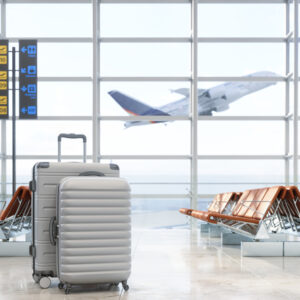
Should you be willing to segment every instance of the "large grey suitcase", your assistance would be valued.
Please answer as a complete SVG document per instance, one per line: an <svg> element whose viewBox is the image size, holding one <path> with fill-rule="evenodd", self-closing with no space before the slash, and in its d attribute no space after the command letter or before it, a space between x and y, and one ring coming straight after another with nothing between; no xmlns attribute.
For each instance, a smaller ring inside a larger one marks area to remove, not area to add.
<svg viewBox="0 0 300 300"><path fill-rule="evenodd" d="M56 216L56 198L58 183L64 178L70 176L89 175L94 174L115 177L119 177L119 170L118 166L114 164L86 163L72 162L70 163L41 162L34 165L33 170L33 178L30 184L32 192L32 205L31 209L32 213L32 244L30 248L30 253L33 258L33 278L37 283L39 282L41 287L46 287L47 280L40 280L43 278L52 277L56 277L56 248L51 245L49 237L49 224L51 217ZM58 138L59 149L58 152L58 160L61 161L61 142L62 138L82 138L84 146L84 162L86 161L86 137L83 135L67 134L61 134Z"/></svg>
<svg viewBox="0 0 300 300"><path fill-rule="evenodd" d="M53 217L50 226L50 232L52 244L57 246L57 274L60 281L59 288L64 288L66 293L70 292L72 285L97 284L110 283L114 285L122 284L124 289L128 290L127 280L131 270L131 223L130 188L126 180L121 178L93 177L69 177L62 179L58 189L57 206L57 222Z"/></svg>

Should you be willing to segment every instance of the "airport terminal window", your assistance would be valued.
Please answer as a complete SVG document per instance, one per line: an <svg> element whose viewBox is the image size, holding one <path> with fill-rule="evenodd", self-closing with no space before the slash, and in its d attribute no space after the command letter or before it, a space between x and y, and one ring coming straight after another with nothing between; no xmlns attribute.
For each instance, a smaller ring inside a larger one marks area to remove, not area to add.
<svg viewBox="0 0 300 300"><path fill-rule="evenodd" d="M156 4L102 4L100 10L100 33L102 37L190 37L190 6L187 4ZM132 18L127 16L135 16Z"/></svg>
<svg viewBox="0 0 300 300"><path fill-rule="evenodd" d="M53 160L57 152L56 136L61 132L84 132L88 137L88 155L92 154L93 85L99 89L100 113L99 125L100 157L102 162L114 162L120 164L121 176L128 178L133 190L133 209L137 222L151 212L159 219L169 220L169 224L153 223L148 218L151 227L184 224L187 220L176 211L181 206L188 207L193 196L191 170L198 155L192 156L192 138L198 145L197 154L208 156L198 160L198 208L205 208L214 193L260 186L256 179L267 184L292 183L293 122L283 118L293 109L293 77L290 83L290 93L286 93L286 44L290 43L289 73L293 71L293 42L283 39L269 40L286 37L285 10L286 4L213 3L205 4L198 0L198 84L199 108L198 135L193 137L191 127L196 122L191 115L191 106L179 107L175 102L184 98L188 101L193 80L191 51L194 42L191 38L191 3L117 3L99 2L99 81L93 81L93 18L92 3L47 3L6 3L6 30L1 26L1 35L10 39L26 37L40 38L38 62L40 80L39 85L39 121L17 121L17 154L23 156L17 161L18 183L26 183L31 174L31 169L36 159L32 155L50 155L48 161ZM147 111L131 111L132 107L123 107L110 95L109 91L118 91L146 104ZM234 78L263 71L266 78L276 72L276 84L257 88L266 79L257 82ZM148 125L133 126L124 130L124 122L140 122L139 115L146 117L150 115L168 117L166 124L153 124L149 116ZM63 154L81 156L81 146L67 143L63 149ZM11 155L11 121L6 123L6 152ZM7 193L11 192L11 160L7 157ZM165 111L161 106L173 102L178 110ZM232 81L236 84L223 93L228 81ZM249 155L248 159L236 160L237 155ZM294 28L291 5L290 29ZM168 219L159 217L164 210L167 214ZM213 97L206 103L202 97ZM234 103L222 103L232 98ZM31 146L21 147L29 141ZM248 37L261 39L249 41ZM169 193L174 196L166 199ZM169 90L181 90L174 93ZM266 159L257 158L263 155Z"/></svg>
<svg viewBox="0 0 300 300"><path fill-rule="evenodd" d="M190 47L189 43L127 43L105 43L101 45L100 54L100 70L101 76L190 76Z"/></svg>
<svg viewBox="0 0 300 300"><path fill-rule="evenodd" d="M185 99L183 106L186 108L180 111L181 116L187 116L189 113L190 100L185 95L190 93L190 82L102 82L100 85L100 106L101 115L118 116L129 115L113 98L109 93L110 92L116 90L121 92L128 96L140 101L154 108L160 108L173 102Z"/></svg>
<svg viewBox="0 0 300 300"><path fill-rule="evenodd" d="M92 116L92 86L91 82L40 82L38 86L38 93L39 97L44 100L39 102L39 116Z"/></svg>
<svg viewBox="0 0 300 300"><path fill-rule="evenodd" d="M285 4L254 4L244 3L238 4L220 3L218 4L198 4L198 36L203 37L281 37L285 36L285 32L284 28L285 24Z"/></svg>
<svg viewBox="0 0 300 300"><path fill-rule="evenodd" d="M87 153L91 155L92 142L92 138L91 134L92 130L90 121L37 121L25 120L17 122L17 154L22 155L57 155L57 138L59 134L63 132L67 133L76 132L80 132L86 135L88 140L87 147ZM67 155L82 155L82 143L78 140L63 143L62 154ZM11 139L7 138L7 148L8 154L11 154ZM11 138L11 123L8 121L7 128L7 136ZM27 144L27 148L23 146ZM30 142L28 147L29 140Z"/></svg>
<svg viewBox="0 0 300 300"><path fill-rule="evenodd" d="M254 82L241 81L235 82L230 80L223 82L206 82L202 81L198 82L198 89L201 94L206 91L211 91L215 90L220 92L219 99L223 96L232 97L232 101L229 105L229 109L211 112L215 116L283 116L285 111L285 82ZM236 89L228 90L227 91L223 90L224 84L230 84L227 82L232 82L233 86L237 87ZM208 99L204 95L199 98L204 104ZM244 88L249 88L249 94L244 93ZM292 96L292 86L290 92ZM242 97L238 97L243 94L245 95Z"/></svg>
<svg viewBox="0 0 300 300"><path fill-rule="evenodd" d="M55 76L59 77L68 76L92 76L92 48L91 44L81 43L40 43L38 47L39 54L38 57L38 68L39 76Z"/></svg>
<svg viewBox="0 0 300 300"><path fill-rule="evenodd" d="M129 155L168 155L170 154L175 155L177 154L188 155L190 151L190 123L186 121L169 122L169 124L151 124L134 126L135 123L121 121L103 121L101 124L101 153L104 155L120 155L124 154Z"/></svg>
<svg viewBox="0 0 300 300"><path fill-rule="evenodd" d="M272 72L280 76L284 74L285 70L284 62L285 50L284 44L280 43L220 43L199 43L198 52L198 70L199 76L246 76L252 73L264 71Z"/></svg>
<svg viewBox="0 0 300 300"><path fill-rule="evenodd" d="M284 123L280 121L204 121L199 121L198 126L200 128L205 128L205 130L198 130L198 140L199 154L207 155L211 154L216 155L224 154L231 155L279 155L283 153L284 145Z"/></svg>
<svg viewBox="0 0 300 300"><path fill-rule="evenodd" d="M92 7L88 4L62 4L56 3L48 4L44 3L42 4L38 3L22 4L11 4L9 2L6 6L7 23L7 36L12 37L83 37L92 37Z"/></svg>
<svg viewBox="0 0 300 300"><path fill-rule="evenodd" d="M223 159L222 160L198 159L199 191L204 194L214 193L220 193L224 191L238 190L236 191L244 190L251 187L257 186L280 185L284 184L284 162L280 159L260 160L250 159L252 160L238 159L231 159L227 160Z"/></svg>
<svg viewBox="0 0 300 300"><path fill-rule="evenodd" d="M190 162L187 160L143 160L123 159L121 160L115 159L112 161L120 166L120 175L128 179L131 184L132 194L160 194L185 195L188 197L190 186ZM103 159L103 162L109 162L111 161Z"/></svg>

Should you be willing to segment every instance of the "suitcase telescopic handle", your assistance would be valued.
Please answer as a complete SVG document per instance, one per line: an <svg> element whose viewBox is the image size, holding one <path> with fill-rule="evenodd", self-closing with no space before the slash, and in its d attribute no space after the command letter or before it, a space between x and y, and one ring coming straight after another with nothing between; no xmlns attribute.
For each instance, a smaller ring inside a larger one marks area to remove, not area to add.
<svg viewBox="0 0 300 300"><path fill-rule="evenodd" d="M105 176L105 174L101 172L93 171L85 171L87 172L83 172L78 175L81 176L97 176L101 177Z"/></svg>
<svg viewBox="0 0 300 300"><path fill-rule="evenodd" d="M81 134L76 134L70 133L72 134L61 133L63 134L59 134L58 139L58 162L61 162L61 144L62 138L75 139L82 139L83 141L83 161L85 164L87 159L86 148L86 143L87 139L85 135Z"/></svg>
<svg viewBox="0 0 300 300"><path fill-rule="evenodd" d="M57 233L57 223L56 218L55 216L50 219L49 228L49 236L51 245L55 246L56 245Z"/></svg>

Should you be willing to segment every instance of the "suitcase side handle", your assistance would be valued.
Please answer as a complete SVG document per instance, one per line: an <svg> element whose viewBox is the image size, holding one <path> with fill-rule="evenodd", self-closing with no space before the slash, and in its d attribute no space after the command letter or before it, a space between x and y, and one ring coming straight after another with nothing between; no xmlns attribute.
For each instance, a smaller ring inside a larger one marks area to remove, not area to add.
<svg viewBox="0 0 300 300"><path fill-rule="evenodd" d="M97 176L101 177L105 176L105 174L101 172L93 171L85 171L87 172L83 172L78 175L81 176Z"/></svg>
<svg viewBox="0 0 300 300"><path fill-rule="evenodd" d="M61 133L63 134L59 134L58 139L58 162L61 162L61 144L62 138L75 139L82 139L83 141L83 162L85 163L87 159L86 149L86 145L87 139L85 135L83 134L79 134L69 133L71 134Z"/></svg>
<svg viewBox="0 0 300 300"><path fill-rule="evenodd" d="M49 233L50 241L51 245L55 246L56 245L57 233L57 221L55 216L50 219L49 228Z"/></svg>

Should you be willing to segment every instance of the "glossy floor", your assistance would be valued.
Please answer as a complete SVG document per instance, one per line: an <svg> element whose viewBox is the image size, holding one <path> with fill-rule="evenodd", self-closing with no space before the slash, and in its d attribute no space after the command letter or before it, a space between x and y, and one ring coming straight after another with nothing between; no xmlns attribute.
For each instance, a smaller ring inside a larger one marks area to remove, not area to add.
<svg viewBox="0 0 300 300"><path fill-rule="evenodd" d="M67 296L57 288L58 280L53 280L51 288L42 291L37 284L33 283L31 276L31 258L0 258L0 299L132 299L142 300L147 299L190 299L194 300L203 299L214 299L221 300L232 299L247 300L261 299L265 300L272 299L300 299L300 258L283 257L269 258L241 258L239 246L221 246L220 239L216 238L212 239L205 234L193 233L186 229L169 229L148 230L147 229L133 232L133 257L132 274L129 281L130 290L125 293L121 287L108 291L96 289L90 291L76 290Z"/></svg>

